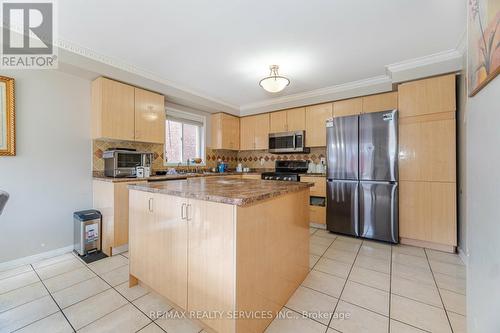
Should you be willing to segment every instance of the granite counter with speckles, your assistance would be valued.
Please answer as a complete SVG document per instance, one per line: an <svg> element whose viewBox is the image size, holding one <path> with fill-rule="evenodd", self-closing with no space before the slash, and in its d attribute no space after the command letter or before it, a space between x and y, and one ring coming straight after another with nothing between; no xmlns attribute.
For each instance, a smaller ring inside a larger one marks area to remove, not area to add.
<svg viewBox="0 0 500 333"><path fill-rule="evenodd" d="M170 195L182 197L216 202L240 206L250 205L265 200L289 193L305 190L312 186L312 183L291 182L263 180L243 179L234 179L223 177L201 177L182 180L148 183L141 183L128 185L129 189Z"/></svg>

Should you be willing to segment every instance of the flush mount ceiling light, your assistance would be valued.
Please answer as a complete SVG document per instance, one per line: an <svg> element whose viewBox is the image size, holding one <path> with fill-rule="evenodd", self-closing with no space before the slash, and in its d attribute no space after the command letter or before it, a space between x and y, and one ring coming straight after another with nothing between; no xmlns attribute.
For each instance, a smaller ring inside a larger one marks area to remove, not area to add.
<svg viewBox="0 0 500 333"><path fill-rule="evenodd" d="M270 75L262 79L259 84L262 88L271 93L276 93L281 91L287 87L290 83L290 80L284 76L280 76L278 72L280 66L276 65L270 65Z"/></svg>

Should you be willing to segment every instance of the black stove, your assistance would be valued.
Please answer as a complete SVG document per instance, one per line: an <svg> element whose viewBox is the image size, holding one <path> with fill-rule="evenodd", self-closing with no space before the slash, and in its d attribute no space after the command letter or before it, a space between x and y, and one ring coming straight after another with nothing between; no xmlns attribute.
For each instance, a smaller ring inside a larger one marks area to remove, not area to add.
<svg viewBox="0 0 500 333"><path fill-rule="evenodd" d="M308 166L308 161L304 160L280 160L275 162L275 172L270 172L262 173L261 179L266 180L292 181L299 182L300 178L299 174L307 172Z"/></svg>

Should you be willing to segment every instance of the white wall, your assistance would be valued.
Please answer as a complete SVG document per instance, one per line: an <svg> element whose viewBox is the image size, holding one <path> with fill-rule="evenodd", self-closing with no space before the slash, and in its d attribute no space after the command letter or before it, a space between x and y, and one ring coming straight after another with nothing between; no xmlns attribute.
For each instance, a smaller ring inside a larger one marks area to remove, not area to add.
<svg viewBox="0 0 500 333"><path fill-rule="evenodd" d="M500 304L500 77L498 77L487 86L474 97L469 99L467 113L467 224L467 246L470 252L469 263L467 270L467 306L468 332L473 333L500 332L500 318L499 314Z"/></svg>
<svg viewBox="0 0 500 333"><path fill-rule="evenodd" d="M11 197L0 219L0 263L14 259L71 245L73 241L72 213L77 210L91 208L92 203L91 182L90 97L90 81L57 71L41 70L19 70L15 71L2 71L1 75L15 78L16 99L17 157L0 157L0 188L9 192Z"/></svg>

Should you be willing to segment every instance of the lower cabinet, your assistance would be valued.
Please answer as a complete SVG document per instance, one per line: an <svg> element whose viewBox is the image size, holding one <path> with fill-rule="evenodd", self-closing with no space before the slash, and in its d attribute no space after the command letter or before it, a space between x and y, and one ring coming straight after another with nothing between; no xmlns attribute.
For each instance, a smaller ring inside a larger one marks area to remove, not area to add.
<svg viewBox="0 0 500 333"><path fill-rule="evenodd" d="M300 181L305 182L314 183L314 186L310 188L310 198L309 215L309 219L310 223L322 225L326 224L326 177L321 177L301 176Z"/></svg>
<svg viewBox="0 0 500 333"><path fill-rule="evenodd" d="M400 219L400 236L403 242L410 240L416 240L425 242L434 243L436 248L451 252L457 243L456 202L456 184L444 182L408 181L400 181L399 209Z"/></svg>
<svg viewBox="0 0 500 333"><path fill-rule="evenodd" d="M129 241L130 265L130 273L184 309L187 305L188 237L187 215L187 200L183 198L136 191L130 191L130 233L134 235Z"/></svg>
<svg viewBox="0 0 500 333"><path fill-rule="evenodd" d="M102 218L102 244L101 248L104 253L109 256L113 255L114 249L127 244L129 240L129 196L128 185L135 183L141 183L145 181L132 180L129 182L112 182L97 180L93 180L93 207L102 213Z"/></svg>
<svg viewBox="0 0 500 333"><path fill-rule="evenodd" d="M208 309L228 313L234 310L235 284L234 255L235 251L234 234L234 206L141 191L130 190L130 232L131 236L129 244L130 274L181 308L190 311L204 311ZM220 332L231 332L235 324L231 319L219 320L202 319L205 323Z"/></svg>

